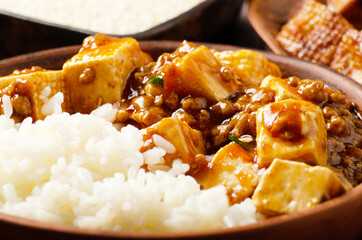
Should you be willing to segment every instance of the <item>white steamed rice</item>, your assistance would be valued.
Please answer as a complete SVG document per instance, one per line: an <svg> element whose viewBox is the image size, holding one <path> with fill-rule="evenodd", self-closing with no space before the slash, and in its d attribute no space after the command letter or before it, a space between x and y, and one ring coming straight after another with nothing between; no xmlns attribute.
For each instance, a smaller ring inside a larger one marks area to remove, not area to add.
<svg viewBox="0 0 362 240"><path fill-rule="evenodd" d="M142 145L142 131L128 125L119 131L111 124L116 112L109 103L94 111L91 115L59 113L62 96L56 95L44 105L50 104L45 112L54 112L43 121L37 121L34 125L29 117L20 124L15 124L9 117L11 106L7 98L3 97L6 115L0 116L0 211L6 213L32 219L87 228L118 231L181 231L231 227L255 222L256 210L250 199L230 207L224 186L219 186L206 190L201 190L195 179L184 174L190 168L177 159L171 169L162 165L164 153L174 151L174 146L159 135L153 137L157 147L143 153L139 151ZM145 163L149 171L145 171L142 167Z"/></svg>
<svg viewBox="0 0 362 240"><path fill-rule="evenodd" d="M206 0L50 0L0 0L0 10L6 11L29 17L47 22L73 27L80 29L108 34L132 34L148 30L164 22L176 17L201 3Z"/></svg>

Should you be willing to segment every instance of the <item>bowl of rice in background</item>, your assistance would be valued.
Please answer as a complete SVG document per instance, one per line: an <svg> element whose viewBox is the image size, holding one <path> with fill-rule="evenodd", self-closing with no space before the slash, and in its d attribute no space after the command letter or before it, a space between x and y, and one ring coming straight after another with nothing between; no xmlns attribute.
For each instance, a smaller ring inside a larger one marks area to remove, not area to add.
<svg viewBox="0 0 362 240"><path fill-rule="evenodd" d="M55 0L51 1L41 0L21 0L17 1L7 0L0 0L0 53L0 59L40 50L77 44L87 36L97 32L117 37L131 36L139 40L146 39L158 39L179 40L188 39L194 41L207 41L221 31L224 26L232 24L238 16L243 0L186 0L182 1L176 0L106 0L102 1L96 0Z"/></svg>
<svg viewBox="0 0 362 240"><path fill-rule="evenodd" d="M2 137L7 144L13 144L22 147L5 149L1 143L1 151L17 151L16 155L27 156L22 162L9 162L8 169L19 186L27 185L26 179L41 182L50 171L53 179L47 186L33 190L34 196L25 203L19 203L13 186L4 184L2 191L6 193L8 203L1 207L5 209L0 214L0 239L24 239L30 237L34 239L357 239L361 236L362 212L362 188L361 184L345 194L302 212L280 216L256 222L254 214L255 208L248 200L232 209L221 197L222 189L215 187L212 191L200 192L192 179L184 174L188 167L176 160L170 171L151 175L140 170L138 164L142 157L137 149L141 143L139 130L129 126L123 128L119 133L110 122L115 115L110 105L105 105L88 115L60 113L59 104L63 99L56 95L47 102L48 111L56 113L35 124L28 121L23 121L17 135L15 130ZM296 59L260 51L266 58L279 65L284 77L293 75L304 78L321 80L331 88L340 90L361 108L362 104L362 87L348 78L324 67ZM71 46L15 57L0 61L0 76L11 73L15 69L23 69L36 65L49 69L61 69L63 63L77 52L81 46ZM99 181L92 180L87 171L60 159L47 171L45 166L50 164L46 162L32 168L33 173L19 174L18 170L29 165L29 160L38 156L30 155L35 148L52 159L62 154L69 155L79 150L81 156L72 161L83 162L88 168L98 172L99 176L108 175L120 167L110 160L113 154L121 155L124 160L118 174ZM57 224L59 216L43 211L33 211L40 202L60 214L62 219L68 219L63 210L73 206L61 204L62 198L71 203L73 198L80 199L81 203L73 210L80 216L85 216L95 210L95 216L79 217L76 223L77 227ZM155 59L162 53L174 51L180 43L169 41L140 41L141 48ZM173 230L169 232L157 223L165 213L150 190L154 188L162 189L164 201L170 205L174 214L165 223ZM220 51L241 49L237 47L213 44L204 44L209 47ZM122 209L122 226L113 223L111 219L118 215L117 207ZM2 128L11 128L11 124L5 116L0 119ZM68 182L79 186L79 191L71 190L60 182ZM181 207L175 207L184 197L195 194ZM168 144L159 139L159 144L167 151L171 151ZM157 156L142 156L149 161L157 161ZM94 194L86 197L83 194L92 188ZM82 145L84 149L74 149L73 145ZM152 231L141 230L152 226ZM11 105L4 114L11 112ZM138 222L149 226L137 226ZM91 156L101 160L97 163ZM26 219L30 215L33 220Z"/></svg>

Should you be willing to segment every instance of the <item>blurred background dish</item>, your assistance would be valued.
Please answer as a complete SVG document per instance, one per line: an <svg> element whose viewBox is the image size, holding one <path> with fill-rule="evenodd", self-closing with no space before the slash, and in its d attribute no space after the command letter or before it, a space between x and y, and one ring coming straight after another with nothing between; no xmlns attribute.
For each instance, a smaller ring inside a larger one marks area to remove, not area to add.
<svg viewBox="0 0 362 240"><path fill-rule="evenodd" d="M270 50L277 54L288 55L284 48L277 42L277 35L281 30L283 25L284 25L294 16L307 0L280 0L276 2L272 0L251 0L248 6L248 19L255 30ZM362 17L362 0L317 0L315 1L328 6L329 9L336 15L340 14L352 25L357 29L361 31ZM338 12L334 7L338 2L343 3L347 6L348 4L356 10L358 14L354 12L341 10ZM356 14L359 18L357 19Z"/></svg>
<svg viewBox="0 0 362 240"><path fill-rule="evenodd" d="M119 34L115 33L111 34L105 30L108 35L119 37L131 36L139 40L150 39L167 39L180 40L187 39L193 41L206 41L210 42L222 39L228 41L229 36L225 36L225 32L235 33L231 28L235 23L239 15L243 0L191 0L189 9L186 8L181 14L176 11L175 16L155 26L150 25L148 29L137 32L132 32L128 34ZM0 59L34 51L75 44L78 44L88 35L94 34L96 31L58 24L53 21L47 21L42 17L40 20L30 16L21 15L16 8L17 4L28 2L30 10L32 7L33 1L24 1L9 1L15 3L14 10L8 5L6 12L6 7L0 7ZM56 5L64 1L55 2L43 1L42 5L46 5L52 3ZM139 1L128 1L128 7L130 9L129 2L139 3ZM154 1L155 5L157 3L161 4L163 1ZM44 15L44 10L38 12ZM145 9L142 9L141 13L145 13ZM128 24L123 22L115 24ZM131 11L136 13L137 9ZM78 0L72 2L82 2ZM180 3L184 1L176 1ZM65 10L70 11L66 7ZM4 0L0 2L7 2ZM121 19L116 17L114 19Z"/></svg>
<svg viewBox="0 0 362 240"><path fill-rule="evenodd" d="M362 84L362 33L361 29L362 19L362 1L358 0L332 0L318 1L314 0L292 1L280 0L277 5L273 1L267 0L263 1L259 0L252 0L249 9L249 17L250 21L257 32L272 51L278 54L287 55L327 66L349 77Z"/></svg>

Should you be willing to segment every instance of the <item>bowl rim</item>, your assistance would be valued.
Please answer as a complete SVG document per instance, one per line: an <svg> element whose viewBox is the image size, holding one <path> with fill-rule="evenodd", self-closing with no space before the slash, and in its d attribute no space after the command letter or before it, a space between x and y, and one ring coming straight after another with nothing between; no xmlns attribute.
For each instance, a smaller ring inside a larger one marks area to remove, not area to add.
<svg viewBox="0 0 362 240"><path fill-rule="evenodd" d="M194 15L199 11L201 11L220 0L203 0L203 1L185 11L178 15L152 27L146 30L127 34L103 33L109 36L116 37L132 37L138 39L144 39L149 38L160 33L162 33L170 29L174 26ZM18 19L28 22L39 24L50 27L56 28L67 31L71 31L79 33L88 35L92 35L96 33L95 31L80 28L64 25L57 23L51 22L44 20L26 16L1 9L0 10L0 15Z"/></svg>
<svg viewBox="0 0 362 240"><path fill-rule="evenodd" d="M248 233L255 233L263 229L272 229L281 224L286 224L300 221L304 219L311 219L320 214L325 214L341 207L344 205L352 203L358 199L362 199L362 182L350 191L340 196L322 203L310 209L300 212L278 216L254 223L242 226L227 228L181 232L151 232L147 233L137 232L114 232L82 228L38 221L0 213L0 223L6 223L15 226L27 228L73 235L78 236L90 236L108 238L131 239L175 239L195 237L226 236L229 234ZM343 79L343 86L349 85L354 89L362 94L362 86L349 78L324 66L302 60L292 57L279 55L261 50L252 49L229 45L206 43L195 43L199 45L202 44L215 49L221 49L238 50L243 49L252 50L261 53L271 61L281 59L290 63L295 64L303 62L306 66L314 66L321 74L328 73L334 75L338 78ZM29 58L34 59L38 58L42 55L46 55L51 56L52 54L67 53L67 54L76 53L81 45L74 46L62 47L25 54L5 59L0 61L0 66L15 64ZM158 47L163 50L162 44L168 47L176 48L180 43L180 41L171 41L164 40L160 41L139 41L141 48L150 47ZM328 87L339 89L337 84ZM357 108L361 111L361 104ZM359 207L362 209L362 202Z"/></svg>
<svg viewBox="0 0 362 240"><path fill-rule="evenodd" d="M260 13L259 15L260 10L260 6L263 5L263 0L252 0L249 4L247 11L248 15L248 19L250 23L254 29L260 37L271 50L276 54L278 54L288 56L288 53L280 46L276 40L275 36L272 35L269 31L265 31L263 24L265 22L266 18L261 17ZM281 27L286 23L284 23L279 26Z"/></svg>
<svg viewBox="0 0 362 240"><path fill-rule="evenodd" d="M254 233L261 230L272 229L279 225L293 222L297 222L305 218L310 219L320 214L325 214L335 208L338 208L341 203L347 204L357 199L361 199L362 195L362 184L360 184L348 192L336 198L329 200L310 209L300 212L284 215L277 216L272 218L242 226L238 226L230 228L213 229L182 232L126 232L116 232L82 228L52 223L43 222L10 215L4 213L0 213L0 224L4 222L12 225L46 231L82 236L108 237L112 238L127 239L131 238L134 239L181 239L187 237L197 237L224 236L228 234L236 234L244 232Z"/></svg>

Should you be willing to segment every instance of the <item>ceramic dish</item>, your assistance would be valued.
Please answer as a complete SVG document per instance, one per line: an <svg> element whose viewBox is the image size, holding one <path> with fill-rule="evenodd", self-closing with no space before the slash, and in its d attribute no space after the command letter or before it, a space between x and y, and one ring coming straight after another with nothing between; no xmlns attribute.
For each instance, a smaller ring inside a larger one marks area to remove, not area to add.
<svg viewBox="0 0 362 240"><path fill-rule="evenodd" d="M95 33L91 31L83 30L38 20L7 12L0 10L0 41L0 58L9 57L25 53L46 49L80 43L85 37ZM176 17L144 31L127 35L135 38L139 40L144 39L168 39L181 40L185 39L203 41L208 39L218 32L226 25L234 21L238 14L242 4L243 0L207 0ZM112 35L118 37L123 37L126 35Z"/></svg>
<svg viewBox="0 0 362 240"><path fill-rule="evenodd" d="M345 194L305 211L293 214L276 217L250 225L232 228L192 232L174 233L143 233L109 232L99 231L33 221L4 214L0 214L0 239L25 239L30 238L39 240L44 239L148 239L360 239L362 235L362 183ZM362 86L343 76L326 68L311 63L288 57L280 56L265 52L261 52L266 57L278 65L282 71L284 76L296 75L302 78L316 79L321 80L331 88L340 90L350 98L361 110L362 102ZM72 46L29 54L0 61L0 75L6 75L16 68L22 68L37 65L50 69L59 69L65 61L77 52L80 46ZM140 41L141 49L149 53L155 58L163 52L172 52L181 42L163 41ZM220 50L235 50L240 49L232 46L207 44L208 47Z"/></svg>

